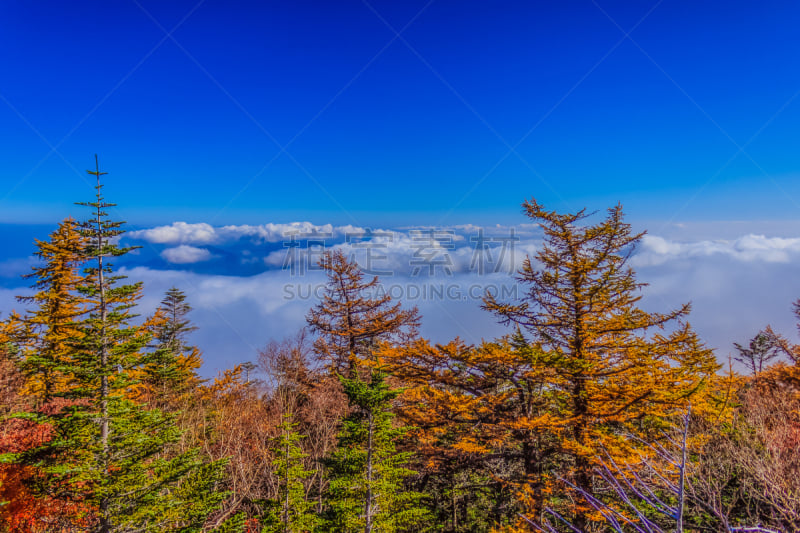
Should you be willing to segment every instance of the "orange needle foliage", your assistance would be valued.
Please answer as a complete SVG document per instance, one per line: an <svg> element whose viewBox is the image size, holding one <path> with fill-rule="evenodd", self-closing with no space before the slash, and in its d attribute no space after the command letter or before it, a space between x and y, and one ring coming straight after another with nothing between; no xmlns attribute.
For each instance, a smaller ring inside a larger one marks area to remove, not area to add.
<svg viewBox="0 0 800 533"><path fill-rule="evenodd" d="M520 302L505 303L487 295L484 307L498 315L503 323L517 326L516 335L470 348L458 342L434 347L421 342L403 351L383 354L397 375L413 385L406 393L405 415L425 433L420 437L435 464L433 449L451 448L444 452L516 458L519 474L511 474L524 516L519 526L525 529L528 519L536 520L556 489L555 480L563 477L592 495L597 484L593 472L599 456L606 453L621 462L635 453L636 443L627 436L657 426L705 387L719 367L711 351L703 346L689 325L680 320L690 312L688 304L667 313L648 313L637 307L642 285L626 262L642 234L633 234L623 219L620 205L609 210L606 218L595 225L585 225L586 211L564 215L545 210L533 200L524 204L525 212L542 227L545 242L533 259L527 257L516 280L528 290ZM575 525L584 531L590 523L590 509L572 503Z"/></svg>
<svg viewBox="0 0 800 533"><path fill-rule="evenodd" d="M82 336L76 323L85 311L86 300L77 294L77 287L86 281L79 268L86 259L81 253L87 241L82 235L73 219L67 217L50 236L49 241L36 241L37 251L34 255L44 262L42 266L34 267L32 272L24 277L34 280L35 296L19 297L18 301L34 306L25 316L11 315L10 320L14 339L22 351L22 367L28 378L25 391L43 403L71 389L73 376L64 370L72 361L75 342Z"/></svg>
<svg viewBox="0 0 800 533"><path fill-rule="evenodd" d="M364 282L364 275L356 262L350 260L339 250L325 253L320 261L320 265L326 272L328 280L322 301L308 313L307 321L312 331L320 335L313 346L321 358L329 361L332 369L344 375L350 375L362 360L367 359L373 342L412 337L420 320L416 309L403 310L400 303L394 303L388 294L377 294L380 287L377 277Z"/></svg>

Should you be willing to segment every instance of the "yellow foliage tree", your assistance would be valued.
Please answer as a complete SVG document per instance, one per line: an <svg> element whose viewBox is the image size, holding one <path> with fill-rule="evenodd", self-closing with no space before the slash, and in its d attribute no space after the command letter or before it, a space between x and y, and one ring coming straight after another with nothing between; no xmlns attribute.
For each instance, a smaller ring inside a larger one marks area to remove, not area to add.
<svg viewBox="0 0 800 533"><path fill-rule="evenodd" d="M73 357L76 341L82 336L77 322L86 311L86 299L77 292L77 288L86 281L80 269L86 258L82 253L88 241L72 218L68 218L61 222L48 241L36 241L37 250L34 255L43 262L24 277L35 280L32 287L37 292L32 296L18 297L19 301L32 307L22 315L14 314L9 317L9 327L12 331L13 340L21 350L21 368L28 379L24 392L35 397L39 403L48 403L54 395L66 392L71 386L72 377L68 369Z"/></svg>
<svg viewBox="0 0 800 533"><path fill-rule="evenodd" d="M401 304L392 302L390 295L380 292L380 285L377 276L366 282L357 262L350 261L344 253L338 250L325 253L320 261L320 265L326 272L328 279L322 301L310 311L306 318L312 332L320 334L314 344L315 350L321 358L327 360L334 371L348 376L357 368L358 364L366 359L378 341L389 341L413 336L420 320L416 308L402 309Z"/></svg>
<svg viewBox="0 0 800 533"><path fill-rule="evenodd" d="M593 512L557 483L560 478L593 495L599 481L594 473L601 457L610 457L624 465L626 459L634 460L640 451L633 435L647 439L690 401L702 404L712 401L704 394L719 368L712 352L703 345L683 318L689 313L689 304L667 313L648 313L638 307L642 286L627 262L642 234L633 234L619 206L609 209L606 218L595 224L588 224L586 211L564 215L545 210L533 200L524 203L526 213L543 228L544 242L534 259L526 258L516 280L528 290L519 301L506 303L487 295L483 307L499 316L503 323L517 327L514 334L473 348L458 342L433 347L422 341L410 347L381 353L394 374L407 383L402 414L421 430L419 441L432 469L445 462L505 461L501 474L514 489L518 530L527 530L530 523L539 519L545 506L557 506L580 530L589 530Z"/></svg>
<svg viewBox="0 0 800 533"><path fill-rule="evenodd" d="M515 335L477 346L469 346L458 340L434 346L423 340L400 350L385 347L380 356L405 385L401 409L402 418L417 428L415 448L424 459L427 472L449 480L448 491L458 492L457 479L472 471L484 471L482 490L495 494L489 498L505 498L509 490L516 495L516 503L507 507L501 515L491 517L494 522L513 521L520 511L538 515L542 502L554 493L554 475L558 475L558 459L563 449L562 403L557 390L563 383L550 364L546 353L527 344L518 331ZM452 526L465 518L464 505L453 501ZM479 505L475 494L470 494L466 505Z"/></svg>
<svg viewBox="0 0 800 533"><path fill-rule="evenodd" d="M633 233L629 224L624 223L621 205L609 209L605 219L595 224L585 224L588 215L584 209L571 215L546 210L533 199L523 204L526 214L543 228L544 242L533 260L526 258L516 280L528 290L522 300L514 303L500 302L488 294L483 307L498 315L503 323L516 325L531 336L532 352L545 355L541 362L552 372L545 385L554 397L558 408L542 429L559 435L559 451L571 467L563 476L590 495L594 494L593 470L601 450L623 461L634 445L624 434L657 423L698 392L719 367L711 351L703 346L689 325L682 320L690 311L689 303L666 313L645 312L637 306L644 283L637 282L628 261L643 233ZM588 509L577 509L574 525L585 530L589 520ZM522 420L518 423L540 425L538 419Z"/></svg>

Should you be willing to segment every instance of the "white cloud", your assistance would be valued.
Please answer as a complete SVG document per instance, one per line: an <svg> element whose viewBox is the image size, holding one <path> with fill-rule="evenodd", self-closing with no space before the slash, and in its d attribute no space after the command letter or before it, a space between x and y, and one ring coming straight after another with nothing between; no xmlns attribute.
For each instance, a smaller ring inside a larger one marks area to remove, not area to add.
<svg viewBox="0 0 800 533"><path fill-rule="evenodd" d="M800 238L768 237L761 235L750 234L731 240L705 240L693 242L681 242L667 239L657 236L645 235L642 241L641 247L631 261L634 266L650 266L659 265L672 260L686 260L692 258L708 257L717 255L730 257L739 261L751 262L785 263L790 261L793 255L800 254Z"/></svg>
<svg viewBox="0 0 800 533"><path fill-rule="evenodd" d="M187 245L180 245L180 246L163 250L160 255L163 258L170 263L177 264L188 264L206 261L212 258L212 255L209 250Z"/></svg>
<svg viewBox="0 0 800 533"><path fill-rule="evenodd" d="M129 232L128 236L137 239L141 239L151 243L162 244L177 244L181 243L208 244L212 243L216 241L216 235L215 228L209 224L205 223L199 223L191 224L184 222L175 222L168 226L159 226L154 228Z"/></svg>
<svg viewBox="0 0 800 533"><path fill-rule="evenodd" d="M199 327L194 340L206 354L204 374L211 375L218 370L256 357L257 351L271 338L281 338L305 326L305 314L316 303L317 287L325 281L324 273L317 271L294 277L288 270L272 270L249 276L214 275L174 270L159 270L137 267L124 272L133 281L144 281L145 295L140 312L144 315L152 311L167 289L174 285L186 291L189 303L197 309L191 316ZM642 291L644 308L649 311L664 312L691 300L693 307L689 320L706 344L717 349L717 357L723 362L733 350L732 342L745 343L768 323L778 331L795 339L791 302L800 296L800 276L791 263L741 261L730 255L714 253L689 257L683 262L669 262L639 268L638 280L651 284ZM481 338L490 339L507 331L492 314L480 310L480 298L486 288L507 291L503 300L514 299L509 290L516 287L520 297L526 289L507 274L479 275L467 272L456 272L450 277L429 278L423 273L415 279L407 275L381 278L385 290L409 306L417 305L423 315L422 334L439 343L459 335L468 342L479 342ZM11 296L6 295L6 305L13 308Z"/></svg>
<svg viewBox="0 0 800 533"><path fill-rule="evenodd" d="M240 225L212 226L206 223L197 223L175 222L169 225L129 232L127 235L133 239L142 240L155 244L175 245L179 244L202 245L214 244L219 245L231 244L243 238L248 238L256 242L277 243L290 240L293 234L304 240L316 235L321 239L329 239L333 241L342 241L347 236L358 241L359 236L377 242L396 243L421 242L433 228L438 242L433 246L441 246L441 242L448 241L459 246L473 246L474 239L506 236L526 240L539 238L541 234L536 224L522 224L515 226L479 226L470 224L445 227L410 227L391 230L376 228L365 228L351 225L335 226L331 224L318 225L307 222L267 223L259 225Z"/></svg>
<svg viewBox="0 0 800 533"><path fill-rule="evenodd" d="M334 237L343 237L348 233L361 233L366 230L351 225L341 226L334 226L330 224L316 225L309 222L273 223L268 223L260 225L231 225L216 227L206 223L197 223L175 222L170 225L128 232L128 236L137 239L156 244L218 244L234 242L244 237L248 237L260 242L280 242L288 239L292 234L302 234L304 239L313 234Z"/></svg>
<svg viewBox="0 0 800 533"><path fill-rule="evenodd" d="M380 236L374 236L367 242L330 242L326 248L305 246L275 250L267 254L262 260L265 266L271 268L289 268L293 271L308 269L315 269L322 252L326 250L340 250L347 256L354 259L366 273L384 275L388 272L398 276L426 275L432 271L434 275L442 275L499 272L514 272L520 268L526 255L535 253L536 245L533 241L509 242L507 234L495 232L485 234L481 243L469 240L469 236L437 232L433 238L427 233L397 232L387 232Z"/></svg>
<svg viewBox="0 0 800 533"><path fill-rule="evenodd" d="M633 259L640 281L650 283L642 292L642 305L649 311L665 311L691 300L694 307L689 319L704 341L718 349L717 356L723 362L732 350L732 342L744 343L768 323L795 340L791 302L800 296L800 271L794 265L800 258L800 239L749 234L730 239L681 240L647 235ZM218 273L193 273L189 264L214 258L207 248L178 242L182 239L204 239L219 243L221 227L177 224L149 237L177 239L176 244L161 253L166 260L181 266L161 271L140 266L123 270L131 281L143 281L145 293L140 312L144 317L154 309L167 289L174 285L186 291L190 304L196 308L191 317L200 328L192 339L206 353L205 375L256 357L258 349L270 338L280 338L305 326L305 315L316 302L311 288L325 281L324 273L317 270L298 276L290 269L281 269L288 249L272 245L270 254L258 246L236 247L236 252L265 264L265 271L246 275L230 275L231 261L217 260ZM452 261L452 276L444 276L439 265L434 278L428 277L427 268L412 277L414 253L418 245L407 231L393 234L392 238L379 238L374 241L387 246L372 249L373 255L387 258L373 262L373 268L393 270L396 275L380 277L387 291L403 299L406 305L418 305L424 317L422 333L438 343L458 335L471 343L509 331L498 323L495 316L480 310L480 298L485 288L521 289L507 269L493 274L490 263L482 276L476 273L474 243L467 239L453 249L436 247L448 253ZM305 231L310 226L292 225L235 226L236 232L267 240L291 226ZM541 241L533 233L515 244L513 262L518 267L526 254L534 255ZM25 290L0 288L0 308L5 316L12 309L22 307L12 298ZM354 248L338 239L331 244L364 261L366 249ZM502 230L486 229L487 236L503 237L509 235ZM491 257L498 259L502 243L495 243ZM462 234L473 235L478 228L469 226ZM436 297L430 291L445 286Z"/></svg>
<svg viewBox="0 0 800 533"><path fill-rule="evenodd" d="M33 256L25 258L17 258L0 261L0 277L11 278L16 278L22 275L30 273L33 267L41 265L41 261L37 258Z"/></svg>

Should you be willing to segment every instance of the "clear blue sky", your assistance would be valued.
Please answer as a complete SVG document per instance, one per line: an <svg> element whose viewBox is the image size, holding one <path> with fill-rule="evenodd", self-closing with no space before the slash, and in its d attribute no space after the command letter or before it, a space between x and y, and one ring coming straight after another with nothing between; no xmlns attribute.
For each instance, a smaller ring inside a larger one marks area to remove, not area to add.
<svg viewBox="0 0 800 533"><path fill-rule="evenodd" d="M365 225L518 221L521 200L533 196L556 208L603 207L621 200L632 217L651 219L755 220L797 218L800 202L798 132L800 121L800 6L797 2L593 1L538 2L388 1L255 2L118 0L112 2L7 0L0 4L0 131L0 222L52 222L73 211L71 203L92 193L79 174L91 166L96 152L109 175L108 196L136 226L180 220L231 223L301 220Z"/></svg>

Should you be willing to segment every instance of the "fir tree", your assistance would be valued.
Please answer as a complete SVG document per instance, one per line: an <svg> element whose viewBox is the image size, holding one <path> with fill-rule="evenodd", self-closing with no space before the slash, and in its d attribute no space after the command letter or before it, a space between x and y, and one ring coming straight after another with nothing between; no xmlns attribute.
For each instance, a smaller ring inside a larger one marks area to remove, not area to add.
<svg viewBox="0 0 800 533"><path fill-rule="evenodd" d="M186 295L179 289L172 287L166 293L155 313L146 321L145 326L152 336L151 349L146 362L137 374L140 382L137 387L143 400L150 406L173 412L178 411L181 407L181 399L202 382L196 372L202 363L200 351L187 343L186 336L197 329L187 317L192 308L186 301Z"/></svg>
<svg viewBox="0 0 800 533"><path fill-rule="evenodd" d="M305 484L315 472L304 467L304 460L309 456L302 451L299 443L305 437L297 432L297 423L291 422L291 415L286 415L279 428L280 434L272 450L274 457L272 464L278 483L277 497L269 503L269 511L264 533L301 533L314 530L318 521L313 509L315 503L308 498Z"/></svg>
<svg viewBox="0 0 800 533"><path fill-rule="evenodd" d="M411 530L423 520L426 514L420 502L421 494L405 489L404 480L416 473L405 466L411 457L411 453L401 453L396 450L396 441L406 434L409 428L393 428L392 402L401 391L389 389L382 372L375 370L367 383L356 376L350 379L341 378L353 412L344 420L337 448L328 462L329 486L327 496L328 509L324 516L322 531L347 533L364 532L376 532L387 533Z"/></svg>
<svg viewBox="0 0 800 533"><path fill-rule="evenodd" d="M141 283L121 285L122 277L115 274L107 259L123 255L131 249L118 246L122 223L110 220L105 210L114 206L103 199L100 177L105 174L97 169L88 173L97 178L95 201L81 204L93 208L92 218L78 226L86 244L79 252L94 265L86 269L84 283L77 287L88 308L86 316L72 326L79 332L69 341L72 356L64 370L74 378L74 386L62 394L72 400L66 407L53 409L44 419L53 429L53 438L36 449L20 454L19 461L39 467L36 489L41 493L84 502L90 510L88 531L100 533L143 531L200 531L207 517L226 495L213 490L223 474L221 463L203 464L196 449L169 459L161 452L180 437L172 416L157 410L148 410L127 398L135 382L132 371L143 362L140 354L150 338L142 328L132 325L133 308L141 292ZM75 529L88 530L77 524L87 522L87 517L76 517Z"/></svg>

